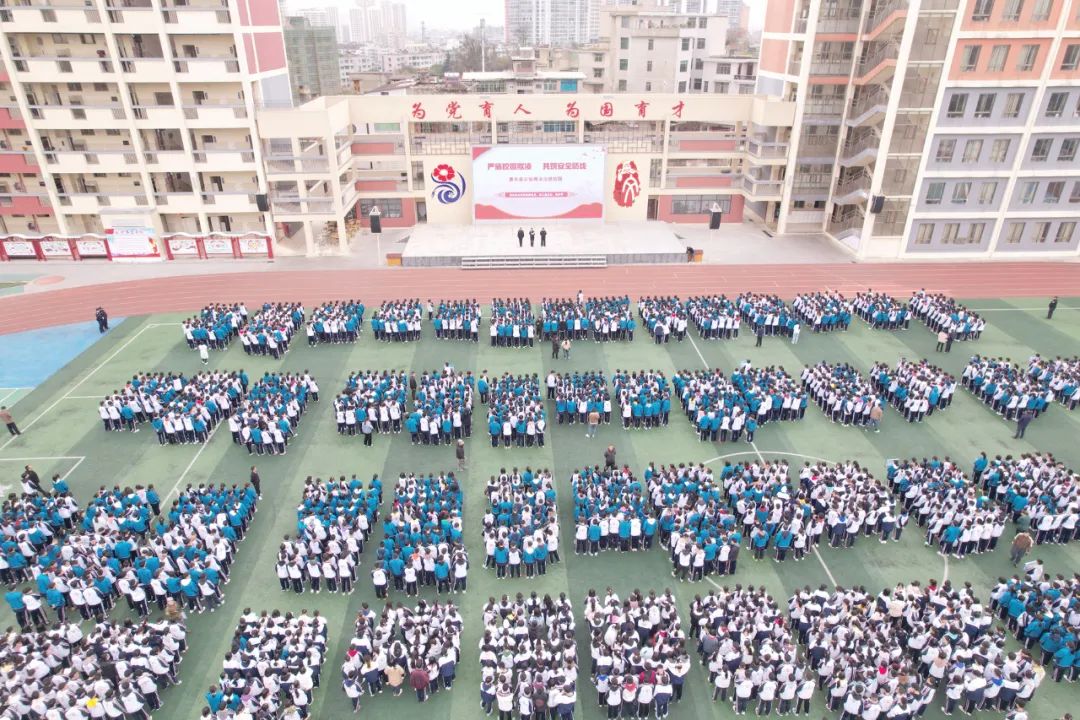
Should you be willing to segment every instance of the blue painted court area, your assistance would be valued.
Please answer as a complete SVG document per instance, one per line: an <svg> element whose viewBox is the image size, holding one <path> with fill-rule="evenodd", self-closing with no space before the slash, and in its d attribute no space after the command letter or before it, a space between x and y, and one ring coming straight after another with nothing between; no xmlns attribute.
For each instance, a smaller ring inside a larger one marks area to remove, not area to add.
<svg viewBox="0 0 1080 720"><path fill-rule="evenodd" d="M83 322L5 335L0 340L0 405L12 406L50 376L109 333L100 334L94 322ZM110 318L110 325L114 329L124 318Z"/></svg>

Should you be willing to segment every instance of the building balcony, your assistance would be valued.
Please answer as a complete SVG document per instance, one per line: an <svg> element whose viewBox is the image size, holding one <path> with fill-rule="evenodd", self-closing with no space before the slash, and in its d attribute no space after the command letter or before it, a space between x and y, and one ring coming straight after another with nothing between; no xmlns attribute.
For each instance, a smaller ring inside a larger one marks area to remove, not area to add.
<svg viewBox="0 0 1080 720"><path fill-rule="evenodd" d="M0 173L8 174L12 175L17 174L40 174L39 168L36 164L35 155L32 151L20 151L0 150Z"/></svg>
<svg viewBox="0 0 1080 720"><path fill-rule="evenodd" d="M271 196L271 205L274 212L285 214L299 215L316 214L334 214L334 203L333 198L326 196L310 196L302 199L299 195L287 194L277 194Z"/></svg>
<svg viewBox="0 0 1080 720"><path fill-rule="evenodd" d="M73 28L93 32L101 27L102 20L96 8L87 7L84 3L40 0L33 1L23 0L16 4L5 1L0 7L0 27L21 32L54 33Z"/></svg>
<svg viewBox="0 0 1080 720"><path fill-rule="evenodd" d="M908 0L883 0L872 6L868 14L865 30L867 34L875 36L880 34L888 29L898 22L902 23L907 14Z"/></svg>
<svg viewBox="0 0 1080 720"><path fill-rule="evenodd" d="M799 160L805 162L819 161L825 163L830 163L834 162L839 141L838 135L822 134L804 135L800 142L798 153Z"/></svg>
<svg viewBox="0 0 1080 720"><path fill-rule="evenodd" d="M178 76L178 82L218 82L223 81L236 82L240 69L240 64L237 58L230 56L213 57L180 58L173 61L173 67Z"/></svg>
<svg viewBox="0 0 1080 720"><path fill-rule="evenodd" d="M849 76L851 71L852 63L851 58L827 57L815 58L811 61L810 74L818 76Z"/></svg>
<svg viewBox="0 0 1080 720"><path fill-rule="evenodd" d="M75 127L102 128L122 127L125 116L124 108L119 104L87 105L66 105L31 105L28 110L35 121L35 126L41 129L62 129Z"/></svg>
<svg viewBox="0 0 1080 720"><path fill-rule="evenodd" d="M822 99L812 98L807 100L804 106L804 118L813 118L816 120L834 120L834 124L839 123L844 107L844 102L842 98L828 99Z"/></svg>
<svg viewBox="0 0 1080 720"><path fill-rule="evenodd" d="M731 154L740 152L742 142L735 136L725 136L719 133L700 132L700 133L677 132L669 134L668 153L718 154Z"/></svg>
<svg viewBox="0 0 1080 720"><path fill-rule="evenodd" d="M191 169L192 165L191 158L183 148L169 148L167 149L149 149L144 152L144 161L150 170L157 171L183 171Z"/></svg>
<svg viewBox="0 0 1080 720"><path fill-rule="evenodd" d="M782 195L783 187L783 183L778 180L767 180L759 179L744 175L741 181L742 188L749 198L755 200L780 200Z"/></svg>
<svg viewBox="0 0 1080 720"><path fill-rule="evenodd" d="M888 106L889 98L888 90L883 86L875 86L870 92L858 94L854 99L851 110L847 119L847 124L851 127L856 127L876 124L885 114Z"/></svg>
<svg viewBox="0 0 1080 720"><path fill-rule="evenodd" d="M792 75L798 76L801 72L802 62L799 58L789 60L787 68L787 74Z"/></svg>
<svg viewBox="0 0 1080 720"><path fill-rule="evenodd" d="M56 173L119 173L134 172L137 168L137 154L132 150L111 149L107 150L86 150L45 150L44 155L49 171Z"/></svg>
<svg viewBox="0 0 1080 720"><path fill-rule="evenodd" d="M142 127L157 127L174 128L181 125L181 110L175 106L163 105L142 105L133 107L133 113L138 125Z"/></svg>
<svg viewBox="0 0 1080 720"><path fill-rule="evenodd" d="M0 106L0 129L20 129L25 128L26 124L19 111L16 105Z"/></svg>
<svg viewBox="0 0 1080 720"><path fill-rule="evenodd" d="M211 165L216 168L226 170L236 166L239 170L255 163L255 151L246 145L223 143L216 143L193 150L193 158L196 165Z"/></svg>
<svg viewBox="0 0 1080 720"><path fill-rule="evenodd" d="M99 57L71 57L14 55L12 64L17 75L25 82L52 82L59 83L82 82L110 82L114 80L116 67L110 60Z"/></svg>
<svg viewBox="0 0 1080 720"><path fill-rule="evenodd" d="M168 80L170 75L167 58L161 57L144 57L138 58L130 57L120 59L120 65L125 79L129 82L162 82Z"/></svg>
<svg viewBox="0 0 1080 720"><path fill-rule="evenodd" d="M855 83L861 85L876 81L881 78L883 71L894 68L898 57L899 47L898 43L888 42L877 48L873 48L859 61Z"/></svg>
<svg viewBox="0 0 1080 720"><path fill-rule="evenodd" d="M183 105L182 109L189 126L196 127L221 127L246 126L248 115L246 106L241 103L206 103L195 105Z"/></svg>
<svg viewBox="0 0 1080 720"><path fill-rule="evenodd" d="M867 172L861 171L840 179L833 196L835 203L845 205L854 204L868 199L871 182L871 177Z"/></svg>
<svg viewBox="0 0 1080 720"><path fill-rule="evenodd" d="M0 193L0 216L21 215L27 216L52 214L53 210L49 202L48 195L44 193Z"/></svg>
<svg viewBox="0 0 1080 720"><path fill-rule="evenodd" d="M828 232L838 239L842 239L859 233L865 222L865 217L861 211L853 210L838 216L830 220L827 226Z"/></svg>
<svg viewBox="0 0 1080 720"><path fill-rule="evenodd" d="M389 174L377 172L365 174L360 170L354 183L355 189L359 192L370 193L375 192L404 192L409 190L408 181L396 173Z"/></svg>
<svg viewBox="0 0 1080 720"><path fill-rule="evenodd" d="M228 0L193 0L184 4L177 4L169 0L165 0L161 4L163 18L168 32L186 33L219 32L223 26L231 25L233 21L228 8Z"/></svg>
<svg viewBox="0 0 1080 720"><path fill-rule="evenodd" d="M351 146L352 156L392 156L405 154L405 143L402 135L379 137L364 135L362 136L354 136Z"/></svg>
<svg viewBox="0 0 1080 720"><path fill-rule="evenodd" d="M770 162L779 161L786 162L789 147L788 143L778 142L769 142L751 139L742 142L742 149L753 159L762 162Z"/></svg>
<svg viewBox="0 0 1080 720"><path fill-rule="evenodd" d="M144 193L140 191L128 193L109 192L91 193L59 193L58 198L59 205L64 213L99 213L102 209L125 210L132 210L147 207L148 203Z"/></svg>
<svg viewBox="0 0 1080 720"><path fill-rule="evenodd" d="M113 0L106 3L106 9L109 19L110 25L116 26L115 30L125 33L154 34L158 32L161 23L159 15L148 0L124 0L120 2Z"/></svg>
<svg viewBox="0 0 1080 720"><path fill-rule="evenodd" d="M860 16L857 8L854 15L836 16L819 16L816 28L817 34L841 34L854 33L858 32L860 24Z"/></svg>
<svg viewBox="0 0 1080 720"><path fill-rule="evenodd" d="M805 176L796 175L792 188L792 196L797 199L816 198L824 199L828 196L831 184L831 176L823 173L819 173Z"/></svg>
<svg viewBox="0 0 1080 720"><path fill-rule="evenodd" d="M267 156L265 160L269 174L325 174L330 172L330 164L326 158L306 158L290 156Z"/></svg>
<svg viewBox="0 0 1080 720"><path fill-rule="evenodd" d="M174 192L154 193L155 208L160 212L181 213L196 213L203 210L201 198L192 191L185 192Z"/></svg>
<svg viewBox="0 0 1080 720"><path fill-rule="evenodd" d="M258 212L256 201L257 191L230 191L223 191L203 192L201 198L207 212Z"/></svg>

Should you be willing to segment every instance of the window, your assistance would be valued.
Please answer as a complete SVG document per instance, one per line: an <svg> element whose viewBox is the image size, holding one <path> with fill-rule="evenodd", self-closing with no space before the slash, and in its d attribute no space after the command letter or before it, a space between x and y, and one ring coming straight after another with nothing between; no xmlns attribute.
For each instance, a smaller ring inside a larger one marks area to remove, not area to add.
<svg viewBox="0 0 1080 720"><path fill-rule="evenodd" d="M922 245L928 245L932 240L934 230L934 226L931 224L923 224L918 226L915 240L915 244Z"/></svg>
<svg viewBox="0 0 1080 720"><path fill-rule="evenodd" d="M1065 182L1061 181L1050 181L1047 184L1043 199L1045 204L1058 204L1064 191Z"/></svg>
<svg viewBox="0 0 1080 720"><path fill-rule="evenodd" d="M731 75L731 63L719 63L717 67L717 73L723 75ZM820 88L820 85L813 85L812 88Z"/></svg>
<svg viewBox="0 0 1080 720"><path fill-rule="evenodd" d="M1005 242L1008 244L1018 244L1021 242L1025 227L1025 223L1021 222L1012 222L1007 225L1005 233Z"/></svg>
<svg viewBox="0 0 1080 720"><path fill-rule="evenodd" d="M1078 147L1080 144L1080 138L1066 138L1062 140L1057 159L1060 162L1070 162L1074 160L1076 156Z"/></svg>
<svg viewBox="0 0 1080 720"><path fill-rule="evenodd" d="M627 81L624 79L620 79L618 82L618 91L623 92L627 91Z"/></svg>
<svg viewBox="0 0 1080 720"><path fill-rule="evenodd" d="M654 39L649 39L647 45L647 49L650 51L654 50Z"/></svg>
<svg viewBox="0 0 1080 720"><path fill-rule="evenodd" d="M1044 162L1048 159L1052 145L1052 139L1048 138L1039 138L1034 144L1031 155L1031 160L1034 162Z"/></svg>
<svg viewBox="0 0 1080 720"><path fill-rule="evenodd" d="M681 47L682 51L689 51L690 47L691 39L689 38L683 38L681 43Z"/></svg>
<svg viewBox="0 0 1080 720"><path fill-rule="evenodd" d="M603 68L593 68L593 77L596 79L602 79L604 73Z"/></svg>
<svg viewBox="0 0 1080 720"><path fill-rule="evenodd" d="M730 83L726 82L715 82L714 85L714 93L727 94L729 91Z"/></svg>
<svg viewBox="0 0 1080 720"><path fill-rule="evenodd" d="M942 238L942 243L950 244L956 242L959 236L960 223L946 223L944 226L944 230Z"/></svg>
<svg viewBox="0 0 1080 720"><path fill-rule="evenodd" d="M377 206L381 213L382 218L402 218L402 200L399 198L394 198L372 199L368 198L360 200L360 217L368 217L373 206Z"/></svg>
<svg viewBox="0 0 1080 720"><path fill-rule="evenodd" d="M622 28L630 28L630 16L624 16L620 18L620 24Z"/></svg>
<svg viewBox="0 0 1080 720"><path fill-rule="evenodd" d="M946 116L949 118L962 118L965 112L968 96L964 93L958 93L952 95L949 99Z"/></svg>
<svg viewBox="0 0 1080 720"><path fill-rule="evenodd" d="M993 7L993 0L976 0L971 19L974 21L985 21L989 20Z"/></svg>
<svg viewBox="0 0 1080 720"><path fill-rule="evenodd" d="M952 204L966 204L967 202L972 182L966 181L954 184L951 200Z"/></svg>
<svg viewBox="0 0 1080 720"><path fill-rule="evenodd" d="M961 70L965 72L970 72L975 70L977 66L981 48L977 45L970 45L963 48L961 64Z"/></svg>
<svg viewBox="0 0 1080 720"><path fill-rule="evenodd" d="M700 215L710 213L714 203L719 204L721 211L726 214L730 212L731 196L719 195L688 195L684 196L673 196L672 201L672 214L679 215Z"/></svg>
<svg viewBox="0 0 1080 720"><path fill-rule="evenodd" d="M1077 181L1073 184L1071 193L1069 199L1069 204L1076 204L1080 203L1080 181Z"/></svg>
<svg viewBox="0 0 1080 720"><path fill-rule="evenodd" d="M1035 230L1033 241L1038 244L1045 243L1049 235L1051 223L1044 221L1035 223L1036 232Z"/></svg>
<svg viewBox="0 0 1080 720"><path fill-rule="evenodd" d="M1023 6L1023 0L1006 0L1005 8L1002 16L1005 21L1018 21L1020 18Z"/></svg>
<svg viewBox="0 0 1080 720"><path fill-rule="evenodd" d="M620 50L628 50L630 45L630 37L621 37L620 40Z"/></svg>
<svg viewBox="0 0 1080 720"><path fill-rule="evenodd" d="M601 53L593 53L593 59L594 63L600 63L604 62L605 56Z"/></svg>
<svg viewBox="0 0 1080 720"><path fill-rule="evenodd" d="M925 205L937 205L941 204L945 186L945 182L932 182L928 184L925 200Z"/></svg>
<svg viewBox="0 0 1080 720"><path fill-rule="evenodd" d="M1060 69L1069 71L1077 69L1080 64L1080 44L1068 44L1066 48L1061 65Z"/></svg>
<svg viewBox="0 0 1080 720"><path fill-rule="evenodd" d="M964 163L977 163L979 160L983 146L983 140L981 139L966 140L962 161Z"/></svg>
<svg viewBox="0 0 1080 720"><path fill-rule="evenodd" d="M702 91L702 80L699 78L693 78L691 88L695 91Z"/></svg>
<svg viewBox="0 0 1080 720"><path fill-rule="evenodd" d="M652 88L652 86L651 82L645 82L644 84L644 88L646 92L651 92Z"/></svg>
<svg viewBox="0 0 1080 720"><path fill-rule="evenodd" d="M628 59L620 59L619 61L618 68L620 71L624 71L628 70Z"/></svg>
<svg viewBox="0 0 1080 720"><path fill-rule="evenodd" d="M977 103L974 113L974 117L983 119L991 117L996 97L995 93L980 93L977 99Z"/></svg>
<svg viewBox="0 0 1080 720"><path fill-rule="evenodd" d="M1009 45L996 45L992 49L987 68L989 72L999 72L1003 71L1007 62L1009 51Z"/></svg>
<svg viewBox="0 0 1080 720"><path fill-rule="evenodd" d="M694 70L699 71L703 70L703 60L700 58L696 58L694 61Z"/></svg>
<svg viewBox="0 0 1080 720"><path fill-rule="evenodd" d="M993 204L998 184L995 180L988 182L983 182L980 187L980 191L978 201L978 205L989 205Z"/></svg>
<svg viewBox="0 0 1080 720"><path fill-rule="evenodd" d="M646 71L648 72L652 72L653 70L653 61L649 60L646 64Z"/></svg>
<svg viewBox="0 0 1080 720"><path fill-rule="evenodd" d="M1008 138L1002 138L994 140L994 144L990 146L990 162L1003 163L1009 156L1009 147L1013 142Z"/></svg>
<svg viewBox="0 0 1080 720"><path fill-rule="evenodd" d="M679 65L679 73L683 73L687 72L688 68L688 61L682 60Z"/></svg>
<svg viewBox="0 0 1080 720"><path fill-rule="evenodd" d="M935 158L935 161L941 163L948 163L952 162L955 150L956 140L951 139L943 139L939 141Z"/></svg>
<svg viewBox="0 0 1080 720"><path fill-rule="evenodd" d="M681 80L678 84L678 88L677 92L680 93L685 93L686 91L686 82Z"/></svg>
<svg viewBox="0 0 1080 720"><path fill-rule="evenodd" d="M573 133L576 129L576 124L572 121L545 121L543 124L543 132L548 133Z"/></svg>
<svg viewBox="0 0 1080 720"><path fill-rule="evenodd" d="M1054 92L1050 94L1044 115L1048 118L1058 118L1062 116L1069 96L1069 92Z"/></svg>
<svg viewBox="0 0 1080 720"><path fill-rule="evenodd" d="M1029 44L1021 46L1020 56L1020 60L1017 67L1018 70L1024 72L1031 71L1034 67L1038 56L1039 46L1035 44Z"/></svg>
<svg viewBox="0 0 1080 720"><path fill-rule="evenodd" d="M698 19L698 24L699 28L704 29L707 27L707 17L702 17Z"/></svg>
<svg viewBox="0 0 1080 720"><path fill-rule="evenodd" d="M701 50L705 49L705 38L698 38L696 44L696 48Z"/></svg>
<svg viewBox="0 0 1080 720"><path fill-rule="evenodd" d="M1021 188L1021 204L1028 205L1033 204L1037 195L1039 183L1035 181L1028 181L1023 184Z"/></svg>
<svg viewBox="0 0 1080 720"><path fill-rule="evenodd" d="M1076 223L1073 221L1064 221L1059 224L1054 243L1070 243L1075 230Z"/></svg>
<svg viewBox="0 0 1080 720"><path fill-rule="evenodd" d="M1006 97L1005 108L1002 114L1004 118L1014 119L1019 118L1023 107L1024 93L1009 93Z"/></svg>
<svg viewBox="0 0 1080 720"><path fill-rule="evenodd" d="M986 223L980 222L976 223L972 223L969 227L967 241L968 244L980 244L985 230Z"/></svg>
<svg viewBox="0 0 1080 720"><path fill-rule="evenodd" d="M1036 0L1031 17L1032 22L1042 22L1048 20L1052 10L1053 0Z"/></svg>

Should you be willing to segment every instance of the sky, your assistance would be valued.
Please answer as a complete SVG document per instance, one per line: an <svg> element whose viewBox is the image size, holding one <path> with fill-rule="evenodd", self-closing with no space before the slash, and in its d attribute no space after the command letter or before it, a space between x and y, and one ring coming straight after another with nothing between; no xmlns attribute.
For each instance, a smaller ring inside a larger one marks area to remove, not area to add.
<svg viewBox="0 0 1080 720"><path fill-rule="evenodd" d="M502 25L504 20L504 0L458 0L451 2L444 0L406 0L409 29L418 29L421 21L425 22L429 28L463 30L475 27L481 18L485 18L489 25ZM289 5L296 8L335 5L344 8L352 5L351 0L290 0ZM748 0L751 7L751 27L761 28L763 22L766 0Z"/></svg>

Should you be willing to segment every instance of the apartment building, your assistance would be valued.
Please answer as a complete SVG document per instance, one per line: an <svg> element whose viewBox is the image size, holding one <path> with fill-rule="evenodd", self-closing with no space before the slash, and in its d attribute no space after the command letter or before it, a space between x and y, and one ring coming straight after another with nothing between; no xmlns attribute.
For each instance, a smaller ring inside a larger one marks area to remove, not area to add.
<svg viewBox="0 0 1080 720"><path fill-rule="evenodd" d="M1080 203L1080 186L1075 191L1071 159L1080 135L1072 126L1080 96L1079 0L773 0L766 15L757 91L797 102L793 149L786 170L781 232L826 232L861 257L915 257L927 255L984 256L1021 252L1075 254L1080 240L1069 217L1070 202Z"/></svg>
<svg viewBox="0 0 1080 720"><path fill-rule="evenodd" d="M277 3L272 0L190 0L182 4L157 0L89 0L84 4L67 6L34 1L0 8L0 56L3 60L1 80L7 101L0 131L0 228L5 233L81 235L120 226L150 228L156 236L180 233L271 231L270 216L258 210L257 194L265 192L266 182L255 119L259 104L291 104L287 68Z"/></svg>
<svg viewBox="0 0 1080 720"><path fill-rule="evenodd" d="M406 227L420 223L471 224L473 147L485 145L598 144L606 149L606 221L660 220L683 223L706 223L714 205L722 209L724 223L753 219L775 228L795 104L753 96L688 95L668 94L507 94L380 95L324 97L293 110L262 109L258 117L270 185L271 204L281 241L295 253L341 252L367 222L372 207L379 207L383 228ZM463 193L449 202L435 193L432 172L444 164L465 180ZM616 172L636 174L642 193L628 204L615 202Z"/></svg>
<svg viewBox="0 0 1080 720"><path fill-rule="evenodd" d="M285 20L284 37L293 99L298 102L304 102L323 95L339 93L342 87L338 45L334 29L327 26L313 27L305 17L292 17Z"/></svg>
<svg viewBox="0 0 1080 720"><path fill-rule="evenodd" d="M596 38L597 7L602 0L505 0L505 41L509 44L524 46L546 45L567 46L586 43Z"/></svg>

